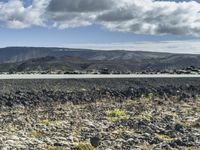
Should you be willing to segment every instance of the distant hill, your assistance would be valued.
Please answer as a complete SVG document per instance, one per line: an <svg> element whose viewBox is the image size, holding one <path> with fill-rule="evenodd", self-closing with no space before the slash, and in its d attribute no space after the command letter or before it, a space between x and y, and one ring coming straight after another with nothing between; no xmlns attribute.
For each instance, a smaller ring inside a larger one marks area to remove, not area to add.
<svg viewBox="0 0 200 150"><path fill-rule="evenodd" d="M29 47L8 47L6 48L0 48L0 71L15 70L19 71L42 70L87 70L94 69L99 70L103 68L108 68L109 70L120 71L141 71L151 69L155 70L172 69L178 69L190 66L200 67L200 55L188 54L182 54L160 53L154 52L132 51L117 51L119 50L113 51L94 50L82 49L56 48Z"/></svg>
<svg viewBox="0 0 200 150"><path fill-rule="evenodd" d="M162 58L168 56L172 54L164 53L144 52L136 51L109 51L96 50L80 49L59 48L52 48L32 47L8 47L6 48L0 48L0 63L20 62L34 58L39 58L49 56L53 56L58 57L62 56L77 57L84 59L91 60L134 60L140 61L144 59L158 58Z"/></svg>

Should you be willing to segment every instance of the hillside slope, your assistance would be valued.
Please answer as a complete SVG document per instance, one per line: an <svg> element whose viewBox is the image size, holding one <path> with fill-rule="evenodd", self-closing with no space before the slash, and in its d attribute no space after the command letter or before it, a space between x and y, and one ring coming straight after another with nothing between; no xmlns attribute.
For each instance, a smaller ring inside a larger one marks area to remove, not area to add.
<svg viewBox="0 0 200 150"><path fill-rule="evenodd" d="M0 63L4 63L19 62L27 60L34 58L39 58L49 56L54 56L56 57L61 56L78 57L83 59L92 60L135 60L140 61L144 59L159 58L167 57L172 55L168 53L142 52L138 51L109 51L95 50L79 49L59 48L52 48L32 47L8 47L6 48L0 48Z"/></svg>
<svg viewBox="0 0 200 150"><path fill-rule="evenodd" d="M67 71L76 70L100 70L104 68L114 71L133 71L155 70L174 69L179 69L191 66L200 67L200 55L188 54L181 54L159 53L153 52L131 51L113 51L91 50L78 49L56 48L49 48L17 47L11 47L9 48L4 48L0 49L0 71L5 71L12 70L16 71L49 70L63 70Z"/></svg>

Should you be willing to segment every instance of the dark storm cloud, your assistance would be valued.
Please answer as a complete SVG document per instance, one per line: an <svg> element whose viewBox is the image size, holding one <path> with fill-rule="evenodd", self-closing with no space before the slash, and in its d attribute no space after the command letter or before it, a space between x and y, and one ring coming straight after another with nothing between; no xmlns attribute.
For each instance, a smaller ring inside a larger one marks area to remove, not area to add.
<svg viewBox="0 0 200 150"><path fill-rule="evenodd" d="M51 1L49 5L48 10L54 12L93 12L106 10L112 7L112 5L113 1L111 0L51 0Z"/></svg>

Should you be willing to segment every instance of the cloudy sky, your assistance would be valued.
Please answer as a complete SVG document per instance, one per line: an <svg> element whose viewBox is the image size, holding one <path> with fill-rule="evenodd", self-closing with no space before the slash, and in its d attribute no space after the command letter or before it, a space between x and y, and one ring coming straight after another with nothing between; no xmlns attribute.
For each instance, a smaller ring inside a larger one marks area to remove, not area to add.
<svg viewBox="0 0 200 150"><path fill-rule="evenodd" d="M0 47L11 46L48 46L71 47L75 47L101 49L122 49L133 50L156 51L160 52L164 51L182 53L200 53L200 0L115 0L0 0Z"/></svg>

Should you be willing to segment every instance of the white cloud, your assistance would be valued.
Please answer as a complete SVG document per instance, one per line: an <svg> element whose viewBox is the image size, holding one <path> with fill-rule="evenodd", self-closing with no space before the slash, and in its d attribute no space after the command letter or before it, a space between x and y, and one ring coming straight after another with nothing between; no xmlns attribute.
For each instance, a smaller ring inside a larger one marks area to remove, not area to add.
<svg viewBox="0 0 200 150"><path fill-rule="evenodd" d="M103 25L106 28L113 31L130 32L141 34L161 35L164 34L187 35L193 35L197 36L200 35L200 3L193 1L185 1L181 2L171 1L139 0L116 0L118 1L110 0L52 0L49 5L48 10L52 17L51 19L54 20L56 27L61 28L65 28L81 26L90 25L95 23Z"/></svg>
<svg viewBox="0 0 200 150"><path fill-rule="evenodd" d="M24 28L34 26L52 26L62 29L73 27L86 26L94 24L100 24L107 29L114 31L129 32L140 34L162 35L163 34L185 35L189 35L200 36L200 4L196 1L181 1L181 2L166 0L158 1L160 0L32 0L32 4L26 7L23 3L26 0L10 0L7 2L0 2L0 26L12 28ZM45 22L51 22L51 25Z"/></svg>
<svg viewBox="0 0 200 150"><path fill-rule="evenodd" d="M46 18L44 17L45 9L46 8L48 4L47 0L33 0L32 5L25 7L23 1L21 0L10 0L7 2L1 2L0 5L0 26L4 27L13 28L25 28L33 26L43 26L46 24L44 23Z"/></svg>
<svg viewBox="0 0 200 150"><path fill-rule="evenodd" d="M132 32L140 34L150 34L154 35L159 34L159 35L164 34L187 35L200 35L200 4L194 1L188 2L176 3L178 2L169 2L146 0L139 1L137 0L119 0L120 4L114 9L108 11L99 16L98 17L98 22L102 23L107 29L125 32Z"/></svg>
<svg viewBox="0 0 200 150"><path fill-rule="evenodd" d="M73 27L87 26L92 25L96 17L96 15L88 13L69 13L55 12L54 13L50 12L49 11L49 16L51 16L51 20L52 18L54 23L53 26L59 28L59 29L63 29Z"/></svg>

